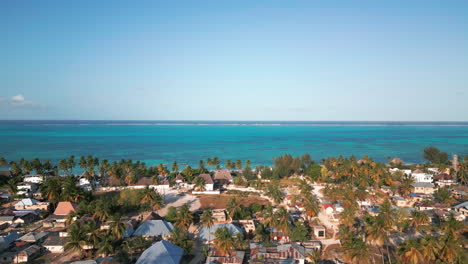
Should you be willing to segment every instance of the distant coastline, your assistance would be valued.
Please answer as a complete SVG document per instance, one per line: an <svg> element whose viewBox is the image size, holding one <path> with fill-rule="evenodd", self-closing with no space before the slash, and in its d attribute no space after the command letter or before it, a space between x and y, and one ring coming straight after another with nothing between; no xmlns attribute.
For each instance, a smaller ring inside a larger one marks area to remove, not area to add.
<svg viewBox="0 0 468 264"><path fill-rule="evenodd" d="M0 126L3 125L58 125L202 125L247 126L468 126L468 121L231 121L191 120L0 120Z"/></svg>

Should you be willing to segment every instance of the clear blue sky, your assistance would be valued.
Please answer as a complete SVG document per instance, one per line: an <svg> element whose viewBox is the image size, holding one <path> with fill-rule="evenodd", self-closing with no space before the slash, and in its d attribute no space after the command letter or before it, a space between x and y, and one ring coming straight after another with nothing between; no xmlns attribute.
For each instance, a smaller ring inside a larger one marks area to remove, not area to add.
<svg viewBox="0 0 468 264"><path fill-rule="evenodd" d="M468 121L468 1L339 1L47 1L5 0L0 2L0 119L125 119L148 120L353 120Z"/></svg>

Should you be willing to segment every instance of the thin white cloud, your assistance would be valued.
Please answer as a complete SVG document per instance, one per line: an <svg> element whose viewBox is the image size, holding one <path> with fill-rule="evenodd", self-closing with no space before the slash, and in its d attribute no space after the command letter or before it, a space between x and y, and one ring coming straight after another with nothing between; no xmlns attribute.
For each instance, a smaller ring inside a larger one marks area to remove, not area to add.
<svg viewBox="0 0 468 264"><path fill-rule="evenodd" d="M25 101L25 99L23 95L21 94L19 94L11 97L11 101L17 103L24 103Z"/></svg>
<svg viewBox="0 0 468 264"><path fill-rule="evenodd" d="M15 107L33 108L42 107L41 105L31 102L33 101L26 100L26 99L22 94L18 94L9 98L8 99L4 97L0 97L0 104L4 106Z"/></svg>

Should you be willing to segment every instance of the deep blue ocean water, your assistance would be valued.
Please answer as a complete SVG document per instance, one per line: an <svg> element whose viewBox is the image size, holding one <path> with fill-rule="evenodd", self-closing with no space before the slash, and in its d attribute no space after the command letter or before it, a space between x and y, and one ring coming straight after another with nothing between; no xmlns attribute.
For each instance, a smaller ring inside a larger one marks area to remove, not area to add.
<svg viewBox="0 0 468 264"><path fill-rule="evenodd" d="M468 155L468 122L288 122L192 121L0 121L0 156L10 160L41 158L55 161L73 155L78 156L91 154L102 159L116 160L125 159L141 160L150 165L162 163L167 164L174 161L196 165L200 159L217 156L224 162L225 159L238 160L251 160L252 164L272 164L272 158L287 153L297 156L308 152L315 161L330 156L346 155L360 157L365 154L379 161L385 161L388 156L402 158L405 162L412 163L423 162L422 152L425 147L433 145L450 154Z"/></svg>

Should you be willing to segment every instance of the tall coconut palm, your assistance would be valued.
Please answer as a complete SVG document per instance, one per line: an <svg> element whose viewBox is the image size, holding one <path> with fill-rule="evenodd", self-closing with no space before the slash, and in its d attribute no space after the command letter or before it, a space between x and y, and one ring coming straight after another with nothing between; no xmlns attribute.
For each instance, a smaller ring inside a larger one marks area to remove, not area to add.
<svg viewBox="0 0 468 264"><path fill-rule="evenodd" d="M303 205L304 207L304 211L306 215L309 219L318 215L319 213L319 208L317 199L312 195L310 194L306 196L305 196Z"/></svg>
<svg viewBox="0 0 468 264"><path fill-rule="evenodd" d="M268 227L272 227L276 225L277 219L276 221L276 216L271 205L268 204L264 209L261 214L261 215L263 219L263 223Z"/></svg>
<svg viewBox="0 0 468 264"><path fill-rule="evenodd" d="M285 234L289 234L290 232L291 225L289 219L289 214L285 208L284 207L280 207L275 214L276 221L275 226L277 229Z"/></svg>
<svg viewBox="0 0 468 264"><path fill-rule="evenodd" d="M363 264L368 263L370 262L369 255L369 248L367 244L360 238L356 236L352 236L347 240L343 242L342 247L343 248L346 259L352 263L356 263Z"/></svg>
<svg viewBox="0 0 468 264"><path fill-rule="evenodd" d="M193 246L193 241L189 238L188 233L184 231L178 227L175 227L170 233L171 235L169 241L174 244L184 249L185 253L188 254L191 250Z"/></svg>
<svg viewBox="0 0 468 264"><path fill-rule="evenodd" d="M412 211L411 214L410 226L418 233L418 228L420 225L424 225L429 223L430 221L429 217L424 212L420 211Z"/></svg>
<svg viewBox="0 0 468 264"><path fill-rule="evenodd" d="M127 227L125 223L123 221L122 223L121 217L117 216L118 217L114 217L114 218L110 225L110 231L113 237L114 237L117 239L122 239L125 234Z"/></svg>
<svg viewBox="0 0 468 264"><path fill-rule="evenodd" d="M200 191L205 191L206 187L205 189L206 184L205 180L203 178L199 177L198 176L195 180L194 185L194 189Z"/></svg>
<svg viewBox="0 0 468 264"><path fill-rule="evenodd" d="M433 236L428 235L421 238L420 243L420 250L425 259L430 262L436 260L439 253L440 247L438 240Z"/></svg>
<svg viewBox="0 0 468 264"><path fill-rule="evenodd" d="M64 247L66 251L71 251L76 252L83 253L83 248L87 243L85 239L86 234L85 231L78 222L75 222L68 230L69 235L65 244Z"/></svg>
<svg viewBox="0 0 468 264"><path fill-rule="evenodd" d="M213 246L218 250L225 256L229 255L232 251L236 249L236 241L233 235L226 226L221 228L218 228L215 233L215 238L213 242Z"/></svg>
<svg viewBox="0 0 468 264"><path fill-rule="evenodd" d="M172 171L175 173L177 173L179 169L178 166L177 162L175 160L172 165Z"/></svg>
<svg viewBox="0 0 468 264"><path fill-rule="evenodd" d="M99 242L98 247L97 253L103 257L106 257L111 254L114 253L114 248L112 244L113 240L110 238L109 234L105 234L105 235L101 237Z"/></svg>
<svg viewBox="0 0 468 264"><path fill-rule="evenodd" d="M398 254L403 262L404 263L409 263L414 264L425 263L424 255L421 251L420 245L417 240L418 239L409 239L400 245L398 249Z"/></svg>
<svg viewBox="0 0 468 264"><path fill-rule="evenodd" d="M187 231L189 227L193 222L193 216L190 211L189 209L189 205L186 203L180 207L178 211L178 216L177 214L175 225L182 229L182 230Z"/></svg>
<svg viewBox="0 0 468 264"><path fill-rule="evenodd" d="M209 242L211 239L211 228L214 224L213 215L212 210L208 209L206 210L204 210L203 213L200 218L200 222L201 226L206 227L209 231Z"/></svg>
<svg viewBox="0 0 468 264"><path fill-rule="evenodd" d="M227 204L227 208L228 214L231 219L233 219L235 215L239 212L241 208L240 205L235 198L230 198Z"/></svg>
<svg viewBox="0 0 468 264"><path fill-rule="evenodd" d="M53 203L57 203L60 200L62 192L62 187L59 178L49 178L42 183L40 187L41 195L48 200Z"/></svg>

